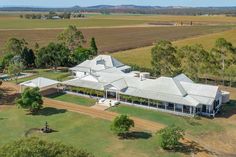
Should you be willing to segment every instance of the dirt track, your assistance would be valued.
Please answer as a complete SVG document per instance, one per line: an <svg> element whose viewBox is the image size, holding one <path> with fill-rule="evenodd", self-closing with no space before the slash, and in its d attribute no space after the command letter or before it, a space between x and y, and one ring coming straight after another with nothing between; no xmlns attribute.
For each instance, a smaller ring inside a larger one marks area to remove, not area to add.
<svg viewBox="0 0 236 157"><path fill-rule="evenodd" d="M60 108L61 109L65 109L69 111L76 112L94 117L103 119L108 120L112 120L119 114L112 112L105 111L99 110L97 110L93 108L84 107L84 106L75 105L71 103L58 101L46 98L44 98L44 102L45 106L52 107ZM164 125L158 123L152 122L134 117L132 117L135 123L135 127L138 129L142 129L150 131L155 132L165 127Z"/></svg>

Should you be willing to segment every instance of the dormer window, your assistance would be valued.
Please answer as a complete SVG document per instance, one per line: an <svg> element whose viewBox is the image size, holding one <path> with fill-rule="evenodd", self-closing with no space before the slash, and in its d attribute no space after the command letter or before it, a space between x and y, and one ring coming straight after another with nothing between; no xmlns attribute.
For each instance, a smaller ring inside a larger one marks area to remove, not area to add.
<svg viewBox="0 0 236 157"><path fill-rule="evenodd" d="M105 60L101 59L97 61L96 64L99 65L100 64L101 65L105 65Z"/></svg>

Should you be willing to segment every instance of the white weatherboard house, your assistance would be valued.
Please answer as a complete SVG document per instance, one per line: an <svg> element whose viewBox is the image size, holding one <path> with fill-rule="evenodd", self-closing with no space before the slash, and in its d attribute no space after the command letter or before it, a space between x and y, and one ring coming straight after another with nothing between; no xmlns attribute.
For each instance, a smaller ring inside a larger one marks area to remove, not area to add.
<svg viewBox="0 0 236 157"><path fill-rule="evenodd" d="M131 71L130 67L107 55L100 55L92 60L88 60L70 69L73 73L75 77L74 79L63 82L69 91L71 87L84 88L99 91L104 93L104 98L109 99L114 99L122 103L135 105L148 108L172 113L180 115L193 116L199 114L199 115L214 116L219 111L222 104L228 101L229 93L221 91L218 86L207 85L194 83L193 81L183 74L177 76L173 78L169 77L162 77L151 79L149 73L144 73L136 71Z"/></svg>

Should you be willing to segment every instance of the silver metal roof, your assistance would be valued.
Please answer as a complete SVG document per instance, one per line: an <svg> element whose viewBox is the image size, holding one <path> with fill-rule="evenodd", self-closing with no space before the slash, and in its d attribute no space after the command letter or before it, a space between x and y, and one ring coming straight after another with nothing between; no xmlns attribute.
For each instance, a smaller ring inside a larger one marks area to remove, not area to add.
<svg viewBox="0 0 236 157"><path fill-rule="evenodd" d="M160 77L156 79L141 79L137 77L132 73L124 73L119 70L123 67L128 68L121 63L115 59L109 56L102 55L95 58L94 60L86 61L78 66L76 67L80 67L84 66L88 69L90 68L94 70L91 74L86 76L82 78L71 80L64 82L66 84L75 86L79 86L89 88L102 90L112 88L114 87L116 90L123 94L139 97L169 102L188 105L192 106L196 106L200 104L212 105L216 97L219 92L218 86L214 86L195 83L185 75L181 74L173 78L169 77ZM101 61L101 63L97 64L97 61ZM82 69L78 68L77 70L79 71Z"/></svg>
<svg viewBox="0 0 236 157"><path fill-rule="evenodd" d="M33 87L43 88L51 86L59 83L59 81L57 81L50 79L42 77L37 77L39 78L36 78L32 80L27 81L19 84L22 86Z"/></svg>

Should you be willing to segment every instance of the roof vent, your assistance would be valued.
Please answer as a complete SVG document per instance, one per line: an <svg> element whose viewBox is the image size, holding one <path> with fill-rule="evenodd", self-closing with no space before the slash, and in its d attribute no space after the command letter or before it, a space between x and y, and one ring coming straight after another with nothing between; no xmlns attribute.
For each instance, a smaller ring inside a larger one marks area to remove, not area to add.
<svg viewBox="0 0 236 157"><path fill-rule="evenodd" d="M144 72L140 73L140 77L139 75L141 81L143 81L145 79L149 79L150 77L150 73L146 72Z"/></svg>

